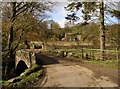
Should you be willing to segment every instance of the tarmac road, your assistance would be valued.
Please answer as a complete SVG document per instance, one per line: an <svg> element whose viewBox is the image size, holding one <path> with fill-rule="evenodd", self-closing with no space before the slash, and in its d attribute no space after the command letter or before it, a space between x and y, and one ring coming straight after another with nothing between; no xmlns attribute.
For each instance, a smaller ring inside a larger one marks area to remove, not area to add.
<svg viewBox="0 0 120 89"><path fill-rule="evenodd" d="M114 80L118 78L117 77L114 78L114 76L116 76L117 76L117 72L114 71L114 74L113 79L112 80L111 76L107 74L107 73L108 72L103 70L106 68L102 68L104 69L102 70L99 69L103 67L94 66L96 65L91 65L83 63L78 63L69 61L65 61L61 58L53 57L48 57L44 55L40 55L42 56L40 57L42 60L43 65L45 65L47 69L47 75L46 75L47 77L44 84L43 83L42 87L115 87L119 86L117 84L117 80ZM38 82L36 86L38 87L41 86L39 82ZM112 72L112 71L107 69L111 74ZM101 72L103 72L104 71L104 73L100 73ZM50 61L51 59L51 63ZM105 75L105 71L106 73Z"/></svg>

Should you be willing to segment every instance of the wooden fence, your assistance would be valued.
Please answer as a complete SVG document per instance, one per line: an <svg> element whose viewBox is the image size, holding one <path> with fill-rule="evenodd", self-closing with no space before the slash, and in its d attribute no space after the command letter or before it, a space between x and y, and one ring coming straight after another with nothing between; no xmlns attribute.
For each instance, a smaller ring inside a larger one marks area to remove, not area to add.
<svg viewBox="0 0 120 89"><path fill-rule="evenodd" d="M71 55L72 56L77 56L81 59L85 60L89 60L100 59L100 49L93 49L83 48L79 49L57 49L52 51L59 52L60 53L61 52L65 52L61 54L65 54L67 56ZM120 51L119 52L116 48L116 50L104 50L105 52L105 59L108 60L118 60L119 59L119 55Z"/></svg>

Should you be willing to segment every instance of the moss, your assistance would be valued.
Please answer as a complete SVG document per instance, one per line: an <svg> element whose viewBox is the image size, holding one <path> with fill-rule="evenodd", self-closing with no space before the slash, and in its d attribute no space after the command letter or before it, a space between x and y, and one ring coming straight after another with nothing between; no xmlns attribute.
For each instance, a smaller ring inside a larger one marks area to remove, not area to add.
<svg viewBox="0 0 120 89"><path fill-rule="evenodd" d="M23 79L19 76L14 78L17 79L12 82L9 81L11 80L5 81L3 81L2 84L5 88L7 86L8 87L12 87L15 83L21 81ZM19 78L19 81L18 80ZM16 80L17 80L17 81L16 82Z"/></svg>
<svg viewBox="0 0 120 89"><path fill-rule="evenodd" d="M2 80L0 80L0 86L2 84Z"/></svg>
<svg viewBox="0 0 120 89"><path fill-rule="evenodd" d="M39 71L32 73L28 76L24 76L24 77L19 76L20 79L21 77L21 81L12 83L7 81L5 82L4 82L3 86L6 87L22 87L26 85L35 81L36 81L36 80L43 72L44 71L40 70Z"/></svg>
<svg viewBox="0 0 120 89"><path fill-rule="evenodd" d="M37 77L38 77L42 74L42 70L35 72L31 74L25 78L21 80L21 81L16 84L17 88L18 87L22 86L30 82L35 81Z"/></svg>
<svg viewBox="0 0 120 89"><path fill-rule="evenodd" d="M32 73L36 71L40 70L40 65L35 64L35 66L34 64L31 68L27 69L21 77L23 77L27 76Z"/></svg>
<svg viewBox="0 0 120 89"><path fill-rule="evenodd" d="M19 81L15 81L11 82L8 80L9 81L4 81L3 84L4 87L12 87L21 86L29 82L34 81L35 81L38 76L42 74L42 70L40 70L40 65L34 64L36 65L31 66L33 67L28 69L24 72L24 74L15 78L15 79L19 79Z"/></svg>
<svg viewBox="0 0 120 89"><path fill-rule="evenodd" d="M2 86L6 86L10 83L9 82L5 81L2 81Z"/></svg>

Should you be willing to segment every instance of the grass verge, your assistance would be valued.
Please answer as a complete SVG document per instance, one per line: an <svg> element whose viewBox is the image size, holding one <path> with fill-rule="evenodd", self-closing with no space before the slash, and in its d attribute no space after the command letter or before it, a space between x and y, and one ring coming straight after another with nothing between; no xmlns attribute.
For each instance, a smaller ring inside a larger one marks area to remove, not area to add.
<svg viewBox="0 0 120 89"><path fill-rule="evenodd" d="M32 73L28 76L24 78L19 82L15 84L14 85L18 87L22 87L24 85L29 85L29 83L32 83L37 80L38 77L42 74L42 70L39 70L39 71Z"/></svg>
<svg viewBox="0 0 120 89"><path fill-rule="evenodd" d="M43 73L43 71L40 67L40 66L36 64L31 68L27 69L22 75L9 80L8 81L4 81L3 83L3 87L17 87L30 86L30 84L35 82Z"/></svg>
<svg viewBox="0 0 120 89"><path fill-rule="evenodd" d="M119 68L120 70L120 65L118 65L118 60L108 60L104 61L98 60L93 60L89 61L85 61L85 62L95 64L101 66L109 67L114 69L118 69Z"/></svg>

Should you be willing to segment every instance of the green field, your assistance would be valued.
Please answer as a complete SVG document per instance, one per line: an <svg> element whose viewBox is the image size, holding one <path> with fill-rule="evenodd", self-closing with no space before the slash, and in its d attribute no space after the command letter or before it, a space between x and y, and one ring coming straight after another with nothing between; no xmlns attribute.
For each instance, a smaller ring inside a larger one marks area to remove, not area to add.
<svg viewBox="0 0 120 89"><path fill-rule="evenodd" d="M118 60L108 60L104 61L98 60L93 60L91 61L86 61L87 63L96 64L100 66L110 67L111 68L116 69L120 68L120 65L118 64Z"/></svg>

